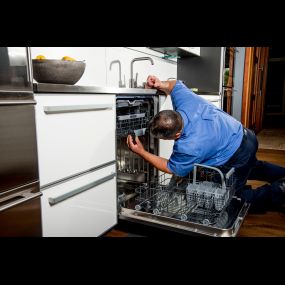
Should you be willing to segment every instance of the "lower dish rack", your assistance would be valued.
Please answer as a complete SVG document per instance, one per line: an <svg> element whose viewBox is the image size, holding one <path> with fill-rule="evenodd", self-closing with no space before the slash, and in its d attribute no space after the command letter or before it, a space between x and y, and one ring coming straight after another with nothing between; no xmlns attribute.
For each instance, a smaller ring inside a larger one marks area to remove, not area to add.
<svg viewBox="0 0 285 285"><path fill-rule="evenodd" d="M225 175L217 168L195 163L193 172L190 177L185 178L173 176L169 179L166 174L161 175L157 181L146 183L136 188L135 192L137 193L135 209L137 211L149 212L155 215L170 217L182 221L190 221L204 224L205 225L217 225L227 218L227 214L225 210L229 204L234 194L234 170L233 168Z"/></svg>

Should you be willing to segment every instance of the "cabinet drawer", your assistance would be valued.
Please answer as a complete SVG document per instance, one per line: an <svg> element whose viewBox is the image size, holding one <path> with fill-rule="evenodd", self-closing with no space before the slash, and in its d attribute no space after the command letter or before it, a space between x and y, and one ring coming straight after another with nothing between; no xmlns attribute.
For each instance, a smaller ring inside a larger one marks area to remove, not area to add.
<svg viewBox="0 0 285 285"><path fill-rule="evenodd" d="M116 169L115 164L109 166L57 185L42 191L43 194L41 198L43 236L47 237L82 236L99 236L117 223L116 183L115 173Z"/></svg>
<svg viewBox="0 0 285 285"><path fill-rule="evenodd" d="M43 94L35 96L37 102L36 109L37 131L38 150L41 187L59 180L87 170L102 164L115 160L115 95L50 95Z"/></svg>

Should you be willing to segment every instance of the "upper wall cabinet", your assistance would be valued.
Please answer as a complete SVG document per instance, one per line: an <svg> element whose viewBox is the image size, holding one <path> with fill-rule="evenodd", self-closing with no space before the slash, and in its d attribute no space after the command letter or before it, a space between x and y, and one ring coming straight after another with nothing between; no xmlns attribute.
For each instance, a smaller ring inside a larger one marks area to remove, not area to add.
<svg viewBox="0 0 285 285"><path fill-rule="evenodd" d="M153 50L154 50L163 54L165 58L172 57L186 57L199 56L200 54L200 47L148 47Z"/></svg>
<svg viewBox="0 0 285 285"><path fill-rule="evenodd" d="M200 56L183 58L178 59L177 66L177 75L179 79L185 81L186 85L190 88L196 89L195 91L201 94L221 95L223 91L222 89L223 85L224 56L225 52L223 47L201 47L200 52Z"/></svg>

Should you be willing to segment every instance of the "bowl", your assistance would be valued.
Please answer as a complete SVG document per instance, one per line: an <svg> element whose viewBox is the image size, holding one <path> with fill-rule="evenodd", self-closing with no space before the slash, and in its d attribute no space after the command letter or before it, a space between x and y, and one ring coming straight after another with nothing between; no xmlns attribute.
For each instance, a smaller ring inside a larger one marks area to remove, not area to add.
<svg viewBox="0 0 285 285"><path fill-rule="evenodd" d="M33 76L35 80L39 83L44 83L63 84L74 85L82 76L85 70L86 65L84 61L70 61L66 60L46 59L32 59L33 71Z"/></svg>

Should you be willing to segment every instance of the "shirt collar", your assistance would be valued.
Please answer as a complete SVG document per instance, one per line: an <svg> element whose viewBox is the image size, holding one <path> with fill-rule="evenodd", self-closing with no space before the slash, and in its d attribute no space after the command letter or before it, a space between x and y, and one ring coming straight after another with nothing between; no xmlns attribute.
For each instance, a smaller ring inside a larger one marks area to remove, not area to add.
<svg viewBox="0 0 285 285"><path fill-rule="evenodd" d="M188 118L184 112L180 110L178 111L182 118L183 122L183 126L181 134L181 138L182 137L185 135L185 131L186 127L187 126L189 122Z"/></svg>

